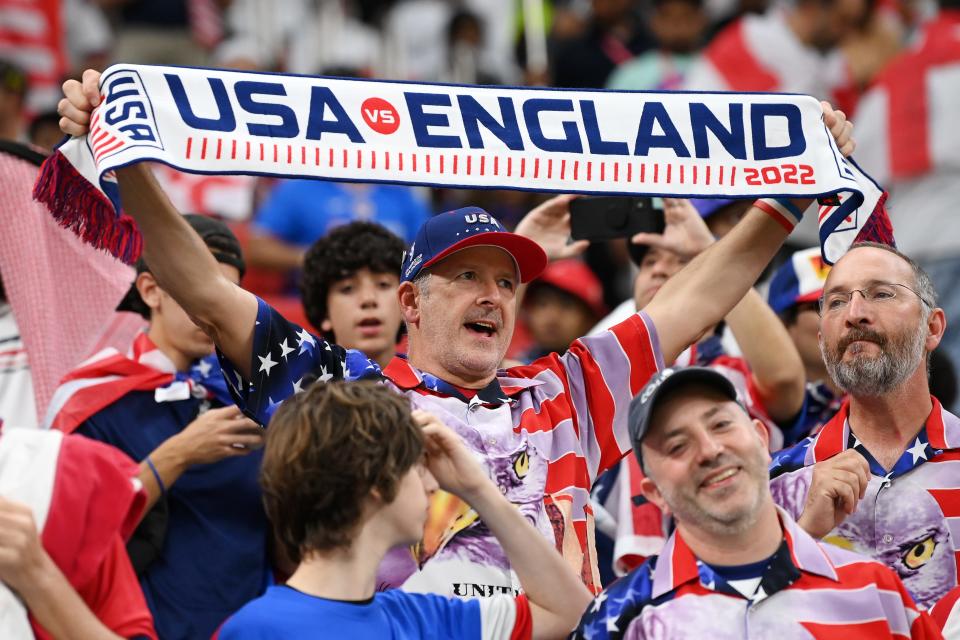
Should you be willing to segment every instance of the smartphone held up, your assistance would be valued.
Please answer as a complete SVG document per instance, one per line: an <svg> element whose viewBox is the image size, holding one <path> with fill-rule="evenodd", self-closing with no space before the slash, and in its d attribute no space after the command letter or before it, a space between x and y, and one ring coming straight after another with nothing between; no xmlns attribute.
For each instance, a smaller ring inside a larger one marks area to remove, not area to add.
<svg viewBox="0 0 960 640"><path fill-rule="evenodd" d="M638 233L663 233L665 225L662 199L642 196L598 196L577 198L570 203L571 236L573 240L582 240L599 241L630 237Z"/></svg>

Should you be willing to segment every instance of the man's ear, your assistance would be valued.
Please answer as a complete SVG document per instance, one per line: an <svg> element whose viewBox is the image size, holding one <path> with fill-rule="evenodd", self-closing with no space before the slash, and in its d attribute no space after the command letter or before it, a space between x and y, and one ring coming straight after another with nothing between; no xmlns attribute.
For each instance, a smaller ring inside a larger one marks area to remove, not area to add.
<svg viewBox="0 0 960 640"><path fill-rule="evenodd" d="M160 305L160 301L162 290L159 286L154 277L150 272L141 272L136 279L135 284L142 299L149 308L154 312Z"/></svg>
<svg viewBox="0 0 960 640"><path fill-rule="evenodd" d="M754 429L762 443L765 451L767 452L767 463L773 461L769 454L770 435L767 429L763 422L757 419L752 419L752 424Z"/></svg>
<svg viewBox="0 0 960 640"><path fill-rule="evenodd" d="M925 346L928 353L937 348L942 340L946 327L946 320L944 311L940 308L935 308L930 314L927 323L928 334L925 342Z"/></svg>
<svg viewBox="0 0 960 640"><path fill-rule="evenodd" d="M327 316L322 322L319 328L322 332L327 333L332 332L332 323Z"/></svg>
<svg viewBox="0 0 960 640"><path fill-rule="evenodd" d="M645 475L640 481L639 487L643 496L650 502L659 508L665 514L670 513L670 509L663 497L659 489L652 479Z"/></svg>
<svg viewBox="0 0 960 640"><path fill-rule="evenodd" d="M420 316L420 292L417 286L408 280L400 284L398 288L398 300L400 307L403 320L409 325L415 325L419 322Z"/></svg>

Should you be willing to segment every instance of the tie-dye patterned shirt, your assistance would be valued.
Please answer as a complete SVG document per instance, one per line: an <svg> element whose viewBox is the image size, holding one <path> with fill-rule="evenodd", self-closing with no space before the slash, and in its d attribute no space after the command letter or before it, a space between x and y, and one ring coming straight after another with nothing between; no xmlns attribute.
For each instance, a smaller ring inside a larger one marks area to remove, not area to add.
<svg viewBox="0 0 960 640"><path fill-rule="evenodd" d="M858 552L882 562L896 571L919 606L929 608L956 585L960 558L960 418L946 411L934 397L933 409L911 444L889 471L884 469L856 437L848 422L849 402L845 402L839 411L818 434L774 455L770 469L772 493L775 501L797 519L802 512L813 475L813 465L853 447L867 459L872 474L864 498L859 501L856 511L825 537L824 541Z"/></svg>
<svg viewBox="0 0 960 640"><path fill-rule="evenodd" d="M901 638L925 639L941 637L929 615L918 610L896 575L881 563L811 538L781 509L780 520L785 535L779 549L770 559L752 596L746 597L709 566L697 559L678 531L671 535L661 552L602 592L588 608L572 637L587 640L672 640L813 639L833 640Z"/></svg>
<svg viewBox="0 0 960 640"><path fill-rule="evenodd" d="M550 354L528 365L499 371L492 382L470 399L451 384L416 368L399 356L382 369L360 352L330 344L288 321L261 299L255 328L250 380L244 380L224 356L219 354L226 378L239 407L264 426L280 402L316 380L381 380L409 398L413 407L432 412L462 437L506 496L563 555L595 593L599 588L589 491L597 476L631 451L627 422L629 402L662 364L656 329L648 316L640 312L604 333L575 341L564 355ZM379 587L466 597L519 593L520 586L499 543L473 510L453 496L440 491L433 497L424 540L413 549L395 549L387 556L378 574Z"/></svg>

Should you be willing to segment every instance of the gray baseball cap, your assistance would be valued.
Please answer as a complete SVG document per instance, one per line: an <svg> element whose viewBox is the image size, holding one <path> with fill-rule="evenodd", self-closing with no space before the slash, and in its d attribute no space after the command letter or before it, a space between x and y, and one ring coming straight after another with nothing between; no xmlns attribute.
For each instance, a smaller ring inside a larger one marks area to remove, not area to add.
<svg viewBox="0 0 960 640"><path fill-rule="evenodd" d="M634 452L638 460L642 460L641 443L649 429L655 407L665 397L681 387L698 384L714 389L743 407L743 404L733 383L721 373L709 367L677 367L665 369L655 374L638 395L633 398L629 406L628 419L629 432Z"/></svg>

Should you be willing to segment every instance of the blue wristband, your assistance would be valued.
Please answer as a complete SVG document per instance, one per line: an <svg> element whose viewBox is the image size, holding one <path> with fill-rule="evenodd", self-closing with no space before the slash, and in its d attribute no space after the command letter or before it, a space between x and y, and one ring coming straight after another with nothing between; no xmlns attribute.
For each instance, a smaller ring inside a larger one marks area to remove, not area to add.
<svg viewBox="0 0 960 640"><path fill-rule="evenodd" d="M149 456L147 456L146 461L160 489L161 497L166 497L166 488L157 470Z"/></svg>

